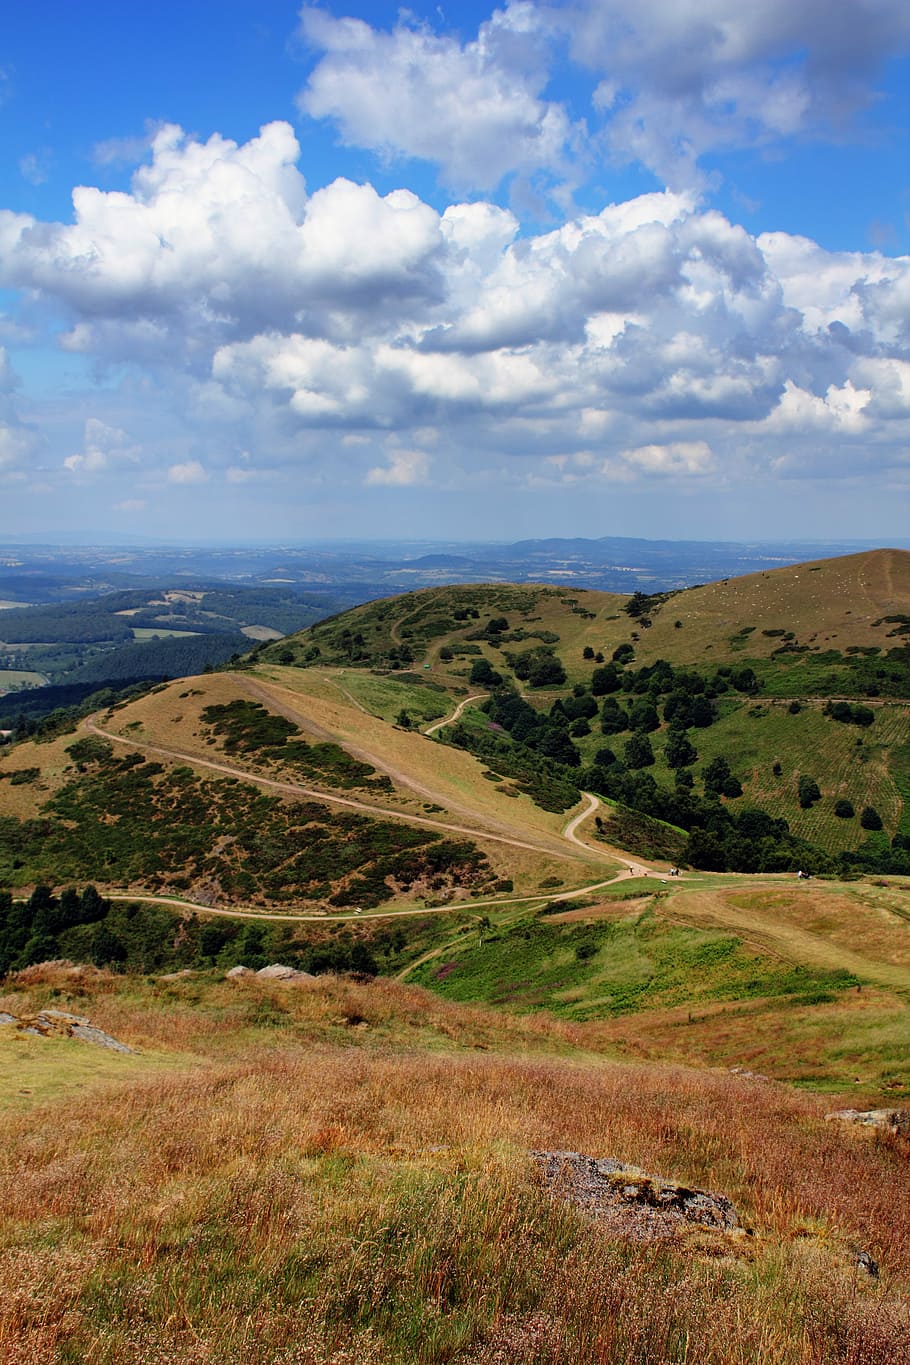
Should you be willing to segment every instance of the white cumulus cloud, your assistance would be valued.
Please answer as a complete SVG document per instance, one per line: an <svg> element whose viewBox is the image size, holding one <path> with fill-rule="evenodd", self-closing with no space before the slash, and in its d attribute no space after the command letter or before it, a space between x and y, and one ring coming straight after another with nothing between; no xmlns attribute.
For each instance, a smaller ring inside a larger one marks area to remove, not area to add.
<svg viewBox="0 0 910 1365"><path fill-rule="evenodd" d="M572 128L563 106L540 97L548 80L547 27L542 10L530 3L512 3L480 25L475 41L464 43L401 19L392 32L381 31L356 18L335 18L322 10L306 7L301 14L305 39L322 54L298 100L301 110L312 117L335 120L344 141L389 156L417 157L438 164L447 183L459 188L491 189L516 169L562 171Z"/></svg>
<svg viewBox="0 0 910 1365"><path fill-rule="evenodd" d="M419 450L408 450L403 449L390 452L389 463L385 466L372 467L367 473L364 482L369 486L407 487L427 482L430 468L430 460L427 454Z"/></svg>
<svg viewBox="0 0 910 1365"><path fill-rule="evenodd" d="M209 474L198 459L185 462L172 464L168 469L167 473L168 481L177 485L196 485L204 483L208 480Z"/></svg>

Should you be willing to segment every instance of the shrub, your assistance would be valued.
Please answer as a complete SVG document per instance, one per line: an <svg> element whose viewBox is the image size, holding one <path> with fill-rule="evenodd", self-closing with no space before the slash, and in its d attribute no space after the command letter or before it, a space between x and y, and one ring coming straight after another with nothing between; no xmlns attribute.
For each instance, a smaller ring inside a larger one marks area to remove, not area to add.
<svg viewBox="0 0 910 1365"><path fill-rule="evenodd" d="M881 830L884 826L881 818L877 811L872 806L866 806L863 810L860 817L861 828L871 831Z"/></svg>
<svg viewBox="0 0 910 1365"><path fill-rule="evenodd" d="M808 809L821 798L821 793L816 780L804 773L799 779L798 786L798 797L801 808Z"/></svg>
<svg viewBox="0 0 910 1365"><path fill-rule="evenodd" d="M836 803L834 809L835 816L844 819L851 818L856 814L852 803L844 798L840 798Z"/></svg>
<svg viewBox="0 0 910 1365"><path fill-rule="evenodd" d="M655 760L650 742L645 734L635 733L626 743L624 747L624 761L629 769L639 769L653 765Z"/></svg>

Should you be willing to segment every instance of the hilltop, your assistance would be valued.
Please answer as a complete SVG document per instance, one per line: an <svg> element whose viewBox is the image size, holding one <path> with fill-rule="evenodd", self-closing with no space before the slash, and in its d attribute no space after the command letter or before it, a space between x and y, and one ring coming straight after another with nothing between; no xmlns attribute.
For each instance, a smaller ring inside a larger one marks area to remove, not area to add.
<svg viewBox="0 0 910 1365"><path fill-rule="evenodd" d="M824 1121L828 1110L906 1107L910 1098L910 688L906 686L907 556L883 550L668 594L620 596L523 585L432 589L368 604L255 650L225 670L159 684L117 702L53 715L0 752L0 1076L8 1126L0 1334L14 1362L74 1359L484 1365L685 1360L730 1365L746 1356L773 1365L889 1365L910 1350L906 1138ZM619 1163L643 1198L669 1180L732 1200L740 1228L686 1228L658 1242L625 1235L548 1196L530 1152L569 1150ZM28 1021L49 1010L81 1018L131 1050L90 1052L76 1036L28 1034ZM289 984L228 970L294 967Z"/></svg>
<svg viewBox="0 0 910 1365"><path fill-rule="evenodd" d="M552 645L574 680L578 657L587 646L606 654L632 641L636 659L645 664L662 657L675 664L694 663L708 649L714 662L776 659L779 668L782 655L820 656L834 668L844 668L843 661L831 658L860 650L886 654L910 638L910 551L885 549L764 571L668 593L636 594L644 608L637 618L626 614L631 596L550 585L477 585L430 588L361 605L264 649L263 658L286 663L289 650L295 662L381 663L410 662L422 649L433 666L447 672L438 651L484 641L474 623L485 615L513 612L508 635L523 630L527 639Z"/></svg>

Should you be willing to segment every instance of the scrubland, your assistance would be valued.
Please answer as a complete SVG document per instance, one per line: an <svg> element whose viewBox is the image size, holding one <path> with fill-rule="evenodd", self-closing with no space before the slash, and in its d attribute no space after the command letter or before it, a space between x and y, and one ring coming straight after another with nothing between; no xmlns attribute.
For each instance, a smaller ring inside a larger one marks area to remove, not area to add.
<svg viewBox="0 0 910 1365"><path fill-rule="evenodd" d="M202 976L155 983L44 966L9 979L0 1008L22 1013L51 1004L83 1013L139 1050L52 1101L21 1094L5 1109L0 1188L0 1356L12 1365L52 1362L363 1362L553 1363L658 1362L890 1365L910 1354L910 1208L906 1144L823 1121L832 1101L721 1070L616 1061L601 1050L595 1030L447 1003L402 983L324 978L295 988ZM543 1147L610 1156L732 1197L745 1230L722 1236L703 1232L652 1244L609 1237L580 1213L551 1199L540 1186L528 1152ZM64 1068L77 1041L23 1039L17 1090L25 1090L35 1046L55 1049ZM880 1263L877 1281L855 1263L860 1249Z"/></svg>

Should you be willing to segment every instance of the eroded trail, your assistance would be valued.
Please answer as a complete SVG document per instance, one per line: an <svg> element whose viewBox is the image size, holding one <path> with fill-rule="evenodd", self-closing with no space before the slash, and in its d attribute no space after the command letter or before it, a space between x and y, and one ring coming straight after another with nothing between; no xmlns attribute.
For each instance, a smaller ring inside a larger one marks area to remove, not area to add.
<svg viewBox="0 0 910 1365"><path fill-rule="evenodd" d="M470 829L395 813L400 818L472 835L562 858L571 856L561 849L559 837L540 833L531 835L490 814L460 800L451 791L417 778L404 767L390 762L385 754L357 740L330 730L312 720L293 693L277 685L246 677L238 677L237 682L251 696L320 741L340 744L349 754L386 775L397 785L428 801L477 823ZM579 843L589 860L604 856ZM415 742L422 742L425 736L415 736Z"/></svg>
<svg viewBox="0 0 910 1365"><path fill-rule="evenodd" d="M270 778L183 751L129 737L123 737L99 725L96 716L89 716L83 723L84 728L117 744L254 784L284 795L309 798L384 820L394 820L435 830L456 833L476 840L492 842L557 858L572 859L573 855L554 846L550 840L530 841L477 828L392 810L372 803L328 793L323 790L283 780Z"/></svg>
<svg viewBox="0 0 910 1365"><path fill-rule="evenodd" d="M467 706L472 702L481 699L489 694L481 692L464 698L450 715L434 723L423 732L428 738L440 729L453 724L458 720Z"/></svg>
<svg viewBox="0 0 910 1365"><path fill-rule="evenodd" d="M577 831L582 824L597 811L601 804L599 798L591 793L583 792L582 796L585 803L584 809L570 820L563 830L563 837L588 853L599 853L623 864L631 874L642 876L654 876L654 872L638 859L632 860L627 853L606 845L595 848L579 837Z"/></svg>

